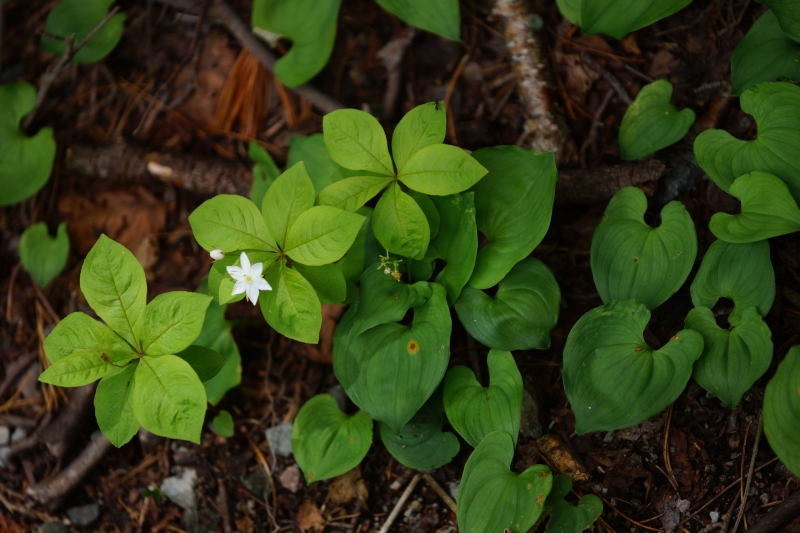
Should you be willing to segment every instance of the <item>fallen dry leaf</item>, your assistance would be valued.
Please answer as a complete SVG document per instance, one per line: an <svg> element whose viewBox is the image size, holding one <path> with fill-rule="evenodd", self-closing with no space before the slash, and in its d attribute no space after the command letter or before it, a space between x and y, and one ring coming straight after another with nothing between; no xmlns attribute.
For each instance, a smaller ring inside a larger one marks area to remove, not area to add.
<svg viewBox="0 0 800 533"><path fill-rule="evenodd" d="M297 526L302 533L313 532L319 532L323 530L326 522L316 505L309 500L304 500L298 511L297 518Z"/></svg>
<svg viewBox="0 0 800 533"><path fill-rule="evenodd" d="M335 478L330 484L328 490L329 498L331 502L337 505L345 503L357 498L365 505L368 494L368 490L364 481L361 477L360 467L358 466L353 469Z"/></svg>

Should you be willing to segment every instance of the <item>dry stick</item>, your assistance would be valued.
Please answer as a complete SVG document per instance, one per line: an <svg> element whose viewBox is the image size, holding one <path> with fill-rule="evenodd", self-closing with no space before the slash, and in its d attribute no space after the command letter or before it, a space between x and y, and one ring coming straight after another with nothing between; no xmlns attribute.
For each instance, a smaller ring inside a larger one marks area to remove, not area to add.
<svg viewBox="0 0 800 533"><path fill-rule="evenodd" d="M118 5L107 14L83 39L77 46L74 47L75 33L65 39L65 49L64 53L54 66L42 75L41 81L34 108L31 112L25 119L22 125L22 130L27 130L31 125L35 119L51 87L56 81L63 70L77 53L97 34L116 13L121 9Z"/></svg>
<svg viewBox="0 0 800 533"><path fill-rule="evenodd" d="M599 73L616 91L620 97L624 100L627 105L631 105L633 100L629 93L616 76L615 76L587 53L582 51L580 54L581 60L589 66L593 70Z"/></svg>
<svg viewBox="0 0 800 533"><path fill-rule="evenodd" d="M222 516L223 528L224 533L232 533L232 529L230 519L230 515L227 492L225 486L224 479L220 478L218 480L218 498L220 515Z"/></svg>
<svg viewBox="0 0 800 533"><path fill-rule="evenodd" d="M580 160L582 168L586 168L586 154L590 146L594 149L602 120L602 116L614 93L614 89L610 89L605 95L595 115L588 135L585 141L580 148Z"/></svg>
<svg viewBox="0 0 800 533"><path fill-rule="evenodd" d="M778 530L798 516L800 516L800 489L787 497L777 506L754 524L748 531L748 533L772 533Z"/></svg>
<svg viewBox="0 0 800 533"><path fill-rule="evenodd" d="M419 473L414 475L406 489L400 497L387 519L378 533L387 533L392 524L399 514L402 508L421 478Z"/></svg>
<svg viewBox="0 0 800 533"><path fill-rule="evenodd" d="M744 512L747 496L752 480L754 465L758 451L758 448L762 431L762 423L763 421L761 412L759 412L755 441L752 453L747 480L744 491L741 498L741 503L736 522L731 533L736 533Z"/></svg>
<svg viewBox="0 0 800 533"><path fill-rule="evenodd" d="M455 130L454 115L450 105L450 101L457 81L470 57L469 52L462 57L446 87L446 91L444 99L444 104L447 117L447 129L452 143L457 146L459 146Z"/></svg>
<svg viewBox="0 0 800 533"><path fill-rule="evenodd" d="M33 362L37 360L38 356L38 352L31 352L10 364L7 368L6 372L6 376L2 383L0 383L0 399L3 398L8 390L22 373L30 367Z"/></svg>
<svg viewBox="0 0 800 533"><path fill-rule="evenodd" d="M376 55L382 61L384 66L387 71L387 84L384 99L384 107L382 115L383 120L388 120L393 117L399 91L401 76L400 65L405 54L406 49L411 43L415 33L413 28L409 28L400 36L393 39L378 51Z"/></svg>
<svg viewBox="0 0 800 533"><path fill-rule="evenodd" d="M678 485L673 473L669 453L669 433L674 404L671 403L667 411L663 447L663 456L667 477L670 483L677 492L678 490Z"/></svg>
<svg viewBox="0 0 800 533"><path fill-rule="evenodd" d="M457 508L456 504L453 500L444 490L432 476L428 473L423 473L422 476L425 480L441 498L451 510L455 513L457 513Z"/></svg>

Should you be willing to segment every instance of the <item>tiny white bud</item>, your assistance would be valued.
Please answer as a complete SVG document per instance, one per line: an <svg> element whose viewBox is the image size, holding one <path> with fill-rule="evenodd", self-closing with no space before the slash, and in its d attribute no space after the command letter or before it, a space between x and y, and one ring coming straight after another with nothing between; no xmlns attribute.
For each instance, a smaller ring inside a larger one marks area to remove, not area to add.
<svg viewBox="0 0 800 533"><path fill-rule="evenodd" d="M215 249L210 252L211 257L214 261L218 261L224 258L225 254L224 253L221 249Z"/></svg>
<svg viewBox="0 0 800 533"><path fill-rule="evenodd" d="M387 266L384 270L384 273L387 274L391 274L392 272L392 270L388 267Z"/></svg>

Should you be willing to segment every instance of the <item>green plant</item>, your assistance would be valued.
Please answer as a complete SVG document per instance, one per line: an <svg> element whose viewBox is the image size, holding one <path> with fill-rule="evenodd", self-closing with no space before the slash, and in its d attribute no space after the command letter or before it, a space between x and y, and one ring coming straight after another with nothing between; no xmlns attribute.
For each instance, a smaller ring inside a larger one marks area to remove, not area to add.
<svg viewBox="0 0 800 533"><path fill-rule="evenodd" d="M782 30L800 43L800 15L798 12L795 0L758 0L762 3L768 6L776 15L780 23Z"/></svg>
<svg viewBox="0 0 800 533"><path fill-rule="evenodd" d="M688 5L692 0L557 0L558 7L564 17L571 22L580 25L584 34L589 35L601 33L620 39L630 32L637 30L675 13Z"/></svg>
<svg viewBox="0 0 800 533"><path fill-rule="evenodd" d="M46 338L44 348L51 365L39 377L40 381L66 387L86 385L100 379L94 399L97 420L101 430L115 446L121 446L130 440L141 426L155 434L199 443L206 406L206 393L202 383L214 376L224 365L224 359L211 349L192 345L200 333L211 298L200 294L183 292L164 293L146 304L147 288L143 269L130 252L121 245L102 235L85 259L80 278L81 289L88 303L105 324L79 312L67 315Z"/></svg>
<svg viewBox="0 0 800 533"><path fill-rule="evenodd" d="M69 254L69 239L65 222L58 226L56 237L50 237L47 226L44 222L39 222L27 228L20 237L19 246L20 259L23 267L41 287L46 287L56 277L60 274L66 264Z"/></svg>
<svg viewBox="0 0 800 533"><path fill-rule="evenodd" d="M329 0L322 2L315 0L257 0L253 3L252 22L254 29L274 46L281 36L292 40L291 50L276 62L275 73L285 86L294 87L304 84L316 75L327 63L332 51L335 40L337 19L341 0ZM460 41L460 16L458 0L375 0L382 8L409 24L455 41Z"/></svg>
<svg viewBox="0 0 800 533"><path fill-rule="evenodd" d="M797 389L800 382L800 346L794 346L789 351L773 377L768 384L764 396L764 408L763 413L764 431L771 446L780 459L789 470L796 474L800 473L800 395Z"/></svg>
<svg viewBox="0 0 800 533"><path fill-rule="evenodd" d="M45 33L42 38L42 48L48 52L61 55L65 50L65 39L75 34L75 46L79 43L108 15L110 7L116 0L62 0L49 13L46 21ZM75 63L93 63L101 60L115 48L119 41L124 28L125 14L120 13L113 16L75 55L71 60ZM53 39L50 35L58 37Z"/></svg>
<svg viewBox="0 0 800 533"><path fill-rule="evenodd" d="M222 437L229 438L233 436L234 432L234 422L231 414L226 410L222 410L213 418L212 423L215 432Z"/></svg>

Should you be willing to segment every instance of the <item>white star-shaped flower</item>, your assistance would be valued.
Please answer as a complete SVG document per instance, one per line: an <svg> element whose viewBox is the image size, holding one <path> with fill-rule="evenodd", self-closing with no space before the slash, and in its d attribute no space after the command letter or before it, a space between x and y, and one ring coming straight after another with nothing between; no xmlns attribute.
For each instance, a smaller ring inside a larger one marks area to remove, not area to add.
<svg viewBox="0 0 800 533"><path fill-rule="evenodd" d="M262 278L262 273L263 263L256 263L251 266L250 262L245 252L242 252L240 258L241 266L226 266L227 271L236 282L231 295L245 294L247 300L256 305L259 295L259 291L272 289L268 282Z"/></svg>

